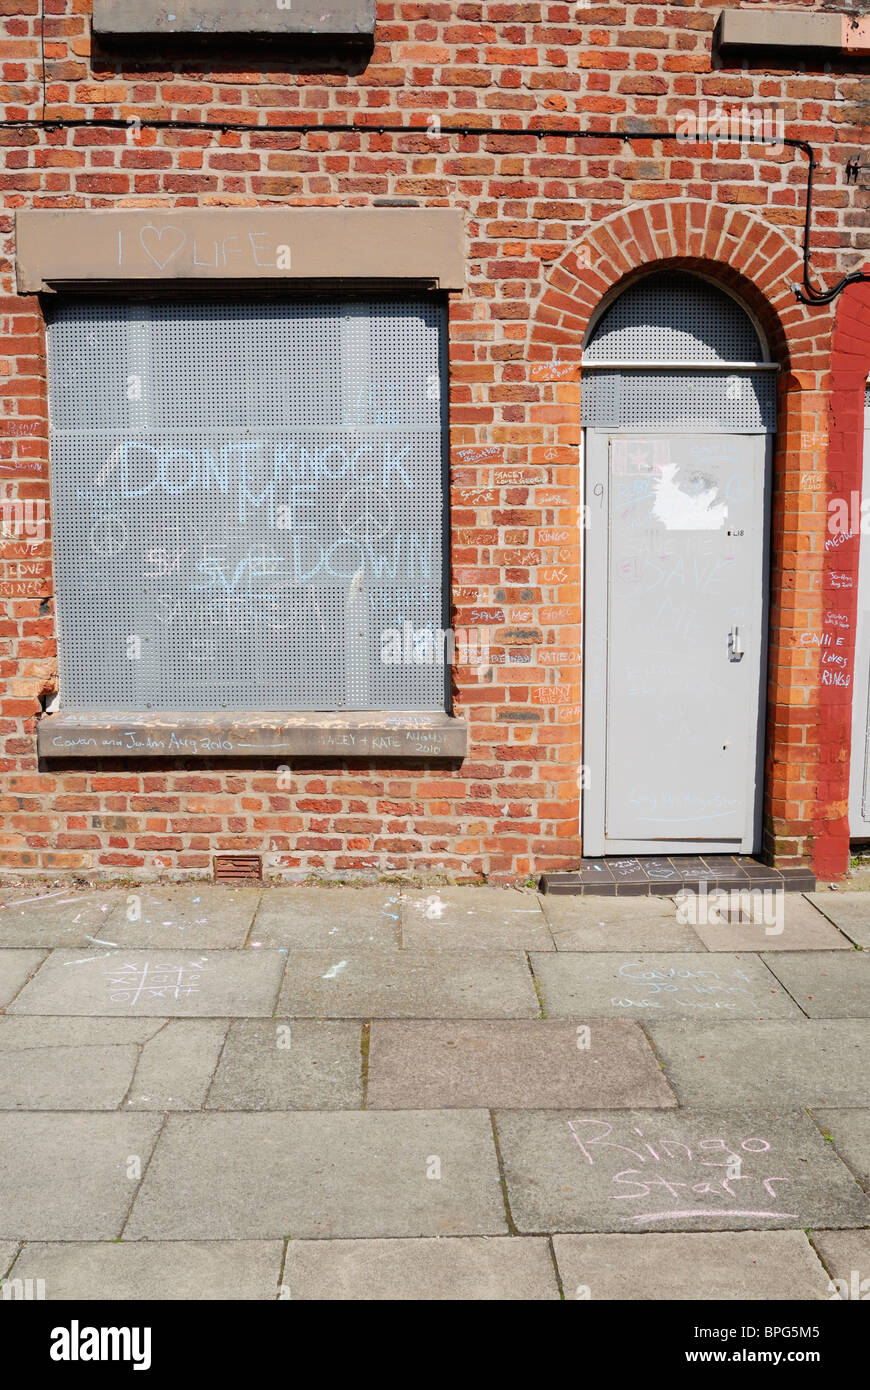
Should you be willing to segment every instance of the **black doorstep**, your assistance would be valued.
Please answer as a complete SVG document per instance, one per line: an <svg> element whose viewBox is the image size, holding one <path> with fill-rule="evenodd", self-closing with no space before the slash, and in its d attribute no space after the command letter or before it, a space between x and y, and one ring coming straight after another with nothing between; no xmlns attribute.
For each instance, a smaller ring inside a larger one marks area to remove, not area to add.
<svg viewBox="0 0 870 1390"><path fill-rule="evenodd" d="M543 874L539 880L539 891L547 894L615 896L673 895L683 889L697 893L704 884L708 894L718 890L780 889L795 892L815 891L817 881L811 870L802 868L778 870L746 855L712 855L708 856L654 856L581 859L578 870Z"/></svg>

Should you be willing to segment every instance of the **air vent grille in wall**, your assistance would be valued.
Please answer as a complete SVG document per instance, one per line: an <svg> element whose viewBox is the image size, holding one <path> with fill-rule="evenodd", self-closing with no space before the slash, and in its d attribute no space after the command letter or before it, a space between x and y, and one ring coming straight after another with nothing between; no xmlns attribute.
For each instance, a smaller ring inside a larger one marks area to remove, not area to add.
<svg viewBox="0 0 870 1390"><path fill-rule="evenodd" d="M213 874L215 881L228 881L251 880L258 881L262 880L262 861L259 855L220 855L213 858Z"/></svg>

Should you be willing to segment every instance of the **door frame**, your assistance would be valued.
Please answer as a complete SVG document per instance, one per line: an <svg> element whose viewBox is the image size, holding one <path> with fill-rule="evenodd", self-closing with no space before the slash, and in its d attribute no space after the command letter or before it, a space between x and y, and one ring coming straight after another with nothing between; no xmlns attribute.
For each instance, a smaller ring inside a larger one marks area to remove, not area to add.
<svg viewBox="0 0 870 1390"><path fill-rule="evenodd" d="M596 465L608 476L608 440L614 436L637 435L644 438L681 432L673 430L586 426L582 432L581 475L588 522L583 531L582 633L583 637L582 736L584 784L581 794L582 857L600 857L607 854L652 855L723 853L757 854L761 849L763 824L764 764L766 723L770 592L770 551L773 433L756 431L697 430L692 433L731 433L764 440L762 499L762 545L759 569L761 584L760 654L755 749L755 759L747 758L747 829L741 840L608 840L606 836L607 692L608 567L609 553L609 497L602 495L600 513L594 492L596 482L589 477ZM605 524L595 524L598 516Z"/></svg>

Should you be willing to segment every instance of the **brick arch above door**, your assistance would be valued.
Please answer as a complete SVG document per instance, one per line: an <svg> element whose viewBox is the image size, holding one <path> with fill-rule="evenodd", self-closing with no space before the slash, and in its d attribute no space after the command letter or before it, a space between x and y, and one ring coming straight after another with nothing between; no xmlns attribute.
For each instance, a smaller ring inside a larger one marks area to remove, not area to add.
<svg viewBox="0 0 870 1390"><path fill-rule="evenodd" d="M531 317L528 347L530 363L580 363L583 339L591 316L605 295L642 273L676 267L705 274L740 297L765 331L772 357L788 372L813 374L815 381L802 380L801 386L818 385L828 365L833 312L830 306L812 307L798 303L789 285L802 279L801 255L796 243L777 228L740 208L730 208L698 200L658 202L630 207L595 225L552 265L545 277L545 288Z"/></svg>

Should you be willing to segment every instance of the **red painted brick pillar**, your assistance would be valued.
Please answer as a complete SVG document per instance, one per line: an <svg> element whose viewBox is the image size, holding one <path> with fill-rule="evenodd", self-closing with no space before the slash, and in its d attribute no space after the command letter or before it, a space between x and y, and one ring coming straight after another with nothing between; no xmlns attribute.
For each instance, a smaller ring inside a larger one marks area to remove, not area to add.
<svg viewBox="0 0 870 1390"><path fill-rule="evenodd" d="M851 528L846 540L825 532L822 580L823 632L846 639L840 650L848 659L849 684L838 683L822 661L819 691L819 745L818 790L813 829L814 837L813 867L819 880L843 878L849 866L849 831L848 814L852 702L861 688L861 675L853 670L854 660L860 532ZM860 495L862 483L864 387L870 368L870 283L851 285L838 301L833 337L827 413L827 498L850 501L853 493Z"/></svg>

